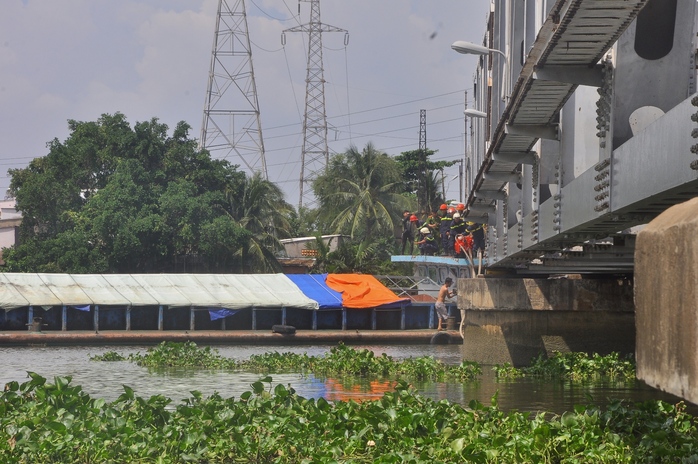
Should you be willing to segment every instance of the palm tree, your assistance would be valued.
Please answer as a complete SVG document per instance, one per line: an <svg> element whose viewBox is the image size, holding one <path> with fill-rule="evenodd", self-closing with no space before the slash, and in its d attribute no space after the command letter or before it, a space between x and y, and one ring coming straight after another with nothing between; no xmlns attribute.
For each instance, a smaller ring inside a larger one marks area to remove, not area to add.
<svg viewBox="0 0 698 464"><path fill-rule="evenodd" d="M384 153L377 151L370 142L361 152L353 145L343 154L334 156L325 172L317 178L312 187L320 204L320 216L333 232L348 234L355 240L371 242L381 236L392 236L399 220L401 211L412 206L407 198L401 194L404 188L397 164L394 160Z"/></svg>
<svg viewBox="0 0 698 464"><path fill-rule="evenodd" d="M290 237L290 224L288 219L293 211L293 207L285 201L283 191L275 184L262 178L261 173L257 172L250 177L246 176L242 182L234 187L229 188L227 193L228 201L228 214L242 227L250 233L249 245L239 250L238 255L241 257L245 271L268 272L281 272L282 268L276 258L276 253L284 249L278 238Z"/></svg>

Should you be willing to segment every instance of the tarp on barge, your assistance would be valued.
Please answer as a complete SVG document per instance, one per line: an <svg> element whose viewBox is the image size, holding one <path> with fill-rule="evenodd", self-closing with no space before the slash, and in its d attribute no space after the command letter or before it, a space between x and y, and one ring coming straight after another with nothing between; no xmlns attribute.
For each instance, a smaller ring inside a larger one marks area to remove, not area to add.
<svg viewBox="0 0 698 464"><path fill-rule="evenodd" d="M0 308L7 310L30 306L44 307L63 306L112 305L186 307L239 309L250 308L294 308L316 310L319 306L318 302L308 297L285 274L258 274L250 275L228 274L106 274L98 275L72 274L0 273Z"/></svg>
<svg viewBox="0 0 698 464"><path fill-rule="evenodd" d="M386 287L372 275L358 274L328 274L326 278L326 284L331 288L342 293L342 303L345 308L361 309L374 308L399 308L404 305L410 304L411 300L407 298L400 298L392 291Z"/></svg>
<svg viewBox="0 0 698 464"><path fill-rule="evenodd" d="M343 303L342 293L330 288L326 283L327 274L288 274L288 276L301 290L308 297L318 302L320 310L325 310L342 309Z"/></svg>

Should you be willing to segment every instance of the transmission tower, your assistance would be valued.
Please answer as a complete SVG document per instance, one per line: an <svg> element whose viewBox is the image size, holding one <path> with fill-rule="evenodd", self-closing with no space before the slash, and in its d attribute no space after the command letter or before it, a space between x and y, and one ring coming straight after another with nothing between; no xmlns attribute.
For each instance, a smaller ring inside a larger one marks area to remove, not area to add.
<svg viewBox="0 0 698 464"><path fill-rule="evenodd" d="M245 168L251 173L260 172L264 179L268 179L257 94L244 0L219 0L217 17L209 76L199 148L209 149L213 158L226 159Z"/></svg>
<svg viewBox="0 0 698 464"><path fill-rule="evenodd" d="M320 0L298 0L311 3L310 23L285 30L282 35L282 43L285 44L285 32L307 32L309 36L308 45L305 110L303 127L304 137L301 159L299 209L305 204L306 206L314 202L311 186L312 182L328 163L329 159L329 151L327 141L327 124L325 107L324 84L324 74L322 50L322 32L345 32L345 46L348 41L348 31L322 23L320 17Z"/></svg>
<svg viewBox="0 0 698 464"><path fill-rule="evenodd" d="M420 118L419 141L419 150L425 154L427 148L426 123L426 110L422 109L420 112Z"/></svg>
<svg viewBox="0 0 698 464"><path fill-rule="evenodd" d="M426 181L428 173L426 164L427 160L427 138L426 131L427 127L426 120L426 110L421 108L420 113L419 140L419 156L421 172L421 177L425 183ZM420 210L427 205L420 205L420 197L418 193L417 197L418 199L418 209ZM419 190L426 193L426 184L424 185L419 185Z"/></svg>

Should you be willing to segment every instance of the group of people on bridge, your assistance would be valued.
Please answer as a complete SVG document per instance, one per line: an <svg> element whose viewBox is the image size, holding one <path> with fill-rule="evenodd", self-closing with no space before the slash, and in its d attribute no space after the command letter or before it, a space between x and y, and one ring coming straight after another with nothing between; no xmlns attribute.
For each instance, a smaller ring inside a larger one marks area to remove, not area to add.
<svg viewBox="0 0 698 464"><path fill-rule="evenodd" d="M426 219L422 220L415 214L407 210L403 211L402 229L401 252L404 255L408 245L410 254L414 255L414 246L416 245L421 255L437 255L464 258L471 258L479 253L484 255L485 245L485 225L464 220L465 207L464 203L459 203L456 207L442 204L437 212L430 212Z"/></svg>

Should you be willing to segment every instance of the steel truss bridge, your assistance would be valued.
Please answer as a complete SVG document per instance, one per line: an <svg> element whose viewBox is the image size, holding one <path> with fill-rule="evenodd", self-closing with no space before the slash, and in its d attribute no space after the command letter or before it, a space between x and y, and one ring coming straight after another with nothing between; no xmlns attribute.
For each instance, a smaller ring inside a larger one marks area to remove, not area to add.
<svg viewBox="0 0 698 464"><path fill-rule="evenodd" d="M696 1L692 0L571 0L518 2L513 0L495 0L484 43L492 52L482 57L475 78L475 106L486 119L472 119L471 151L467 161L475 168L469 180L468 219L488 223L488 269L522 274L581 273L632 273L636 226L646 224L669 207L698 195L698 120L696 90ZM547 17L532 35L530 26L536 7L548 9ZM503 51L507 60L500 59L493 51Z"/></svg>

